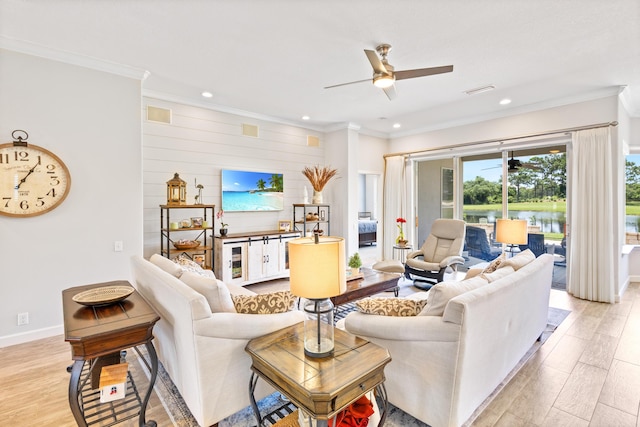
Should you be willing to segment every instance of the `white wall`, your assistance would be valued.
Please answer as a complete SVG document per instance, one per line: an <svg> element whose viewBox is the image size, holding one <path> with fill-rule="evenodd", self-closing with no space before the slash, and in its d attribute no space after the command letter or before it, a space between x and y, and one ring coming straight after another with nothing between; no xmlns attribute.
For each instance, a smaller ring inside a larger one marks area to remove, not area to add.
<svg viewBox="0 0 640 427"><path fill-rule="evenodd" d="M500 118L477 123L392 139L391 152L415 151L428 148L446 146L471 142L525 135L533 133L567 128L617 120L618 100L616 96L603 98Z"/></svg>
<svg viewBox="0 0 640 427"><path fill-rule="evenodd" d="M61 291L69 287L121 279L129 279L129 260L132 254L142 254L142 208L140 124L141 81L5 50L0 50L0 143L11 142L11 132L16 128L29 132L29 142L47 149L59 156L71 171L70 194L59 207L44 215L27 218L0 217L0 347L62 332L62 314ZM29 312L30 324L23 326L16 326L16 314ZM124 252L114 252L115 240L124 241Z"/></svg>
<svg viewBox="0 0 640 427"><path fill-rule="evenodd" d="M229 233L276 230L278 220L292 220L292 203L303 203L303 192L306 185L310 199L314 190L302 173L304 166L325 165L323 135L312 130L249 118L199 107L151 98L143 98L143 138L144 159L143 163L144 199L144 255L148 257L160 249L160 221L159 204L166 204L166 182L177 172L187 184L187 202L193 205L196 192L194 180L203 185L203 203L216 205L216 213L221 208L221 169L229 169L282 173L284 182L284 210L267 212L224 212L224 222L229 224ZM172 110L172 123L168 124L147 121L145 112L148 105ZM257 138L242 135L242 123L257 125L259 130ZM307 134L320 138L320 147L307 146ZM325 202L330 202L332 187L332 182L325 189ZM335 218L332 205L332 233ZM214 227L220 228L217 219Z"/></svg>

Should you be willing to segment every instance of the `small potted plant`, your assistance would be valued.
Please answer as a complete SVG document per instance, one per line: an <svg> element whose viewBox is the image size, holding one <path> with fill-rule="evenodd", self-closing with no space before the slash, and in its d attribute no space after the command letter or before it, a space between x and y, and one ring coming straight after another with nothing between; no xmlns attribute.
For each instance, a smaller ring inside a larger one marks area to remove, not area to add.
<svg viewBox="0 0 640 427"><path fill-rule="evenodd" d="M220 221L220 227L221 227L219 231L221 236L226 236L228 231L228 224L224 223L222 219L224 214L224 211L220 209L216 215L217 217Z"/></svg>
<svg viewBox="0 0 640 427"><path fill-rule="evenodd" d="M350 257L348 261L348 265L351 269L351 275L353 276L358 274L360 270L359 270L362 265L362 262L358 252L356 252Z"/></svg>

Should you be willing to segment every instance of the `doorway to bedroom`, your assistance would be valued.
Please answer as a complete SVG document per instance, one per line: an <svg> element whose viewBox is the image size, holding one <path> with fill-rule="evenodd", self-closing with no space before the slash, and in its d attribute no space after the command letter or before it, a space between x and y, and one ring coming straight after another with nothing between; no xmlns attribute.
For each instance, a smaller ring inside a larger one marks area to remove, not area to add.
<svg viewBox="0 0 640 427"><path fill-rule="evenodd" d="M359 173L358 178L358 251L365 267L369 267L382 258L381 241L381 236L382 228L380 222L382 217L381 196L382 189L381 184L381 175L372 173Z"/></svg>

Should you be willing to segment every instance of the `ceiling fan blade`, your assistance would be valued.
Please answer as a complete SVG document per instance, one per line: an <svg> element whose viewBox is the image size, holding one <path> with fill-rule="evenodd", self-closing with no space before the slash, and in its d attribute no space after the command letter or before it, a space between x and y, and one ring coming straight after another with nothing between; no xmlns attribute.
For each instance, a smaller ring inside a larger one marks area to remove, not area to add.
<svg viewBox="0 0 640 427"><path fill-rule="evenodd" d="M351 82L338 84L325 87L323 88L326 89L332 88L348 85L365 82L372 82L372 78L370 78L366 79L357 81L353 81Z"/></svg>
<svg viewBox="0 0 640 427"><path fill-rule="evenodd" d="M396 80L399 80L413 78L427 76L445 73L452 72L453 70L453 65L448 65L450 66L445 66L426 68L409 70L395 71Z"/></svg>
<svg viewBox="0 0 640 427"><path fill-rule="evenodd" d="M543 169L539 166L532 164L527 163L523 163L519 166L521 167L536 171L539 171Z"/></svg>
<svg viewBox="0 0 640 427"><path fill-rule="evenodd" d="M376 52L374 51L365 49L364 51L375 72L381 74L389 74L389 73Z"/></svg>
<svg viewBox="0 0 640 427"><path fill-rule="evenodd" d="M395 85L392 85L386 88L383 88L383 90L389 99L390 100L391 100L395 99L397 95L395 87Z"/></svg>

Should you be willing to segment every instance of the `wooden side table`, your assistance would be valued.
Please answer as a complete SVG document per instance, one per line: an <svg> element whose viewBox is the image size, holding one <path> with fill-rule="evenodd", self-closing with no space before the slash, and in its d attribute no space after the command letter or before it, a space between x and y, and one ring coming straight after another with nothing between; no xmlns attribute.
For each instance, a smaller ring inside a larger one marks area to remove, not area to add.
<svg viewBox="0 0 640 427"><path fill-rule="evenodd" d="M252 358L252 374L249 387L252 406L260 427L263 422L253 393L260 377L292 401L292 403L317 420L317 427L327 426L330 419L367 392L375 389L383 402L379 426L384 425L387 409L384 368L391 360L388 350L339 329L334 330L335 347L333 356L322 358L310 358L304 355L304 323L297 324L249 341L245 349Z"/></svg>
<svg viewBox="0 0 640 427"><path fill-rule="evenodd" d="M71 344L73 364L71 368L71 375L69 387L69 403L77 425L83 427L88 426L81 391L89 380L96 384L95 378L99 378L101 365L112 363L114 359L119 359L120 351L145 344L151 366L151 376L149 386L143 401L138 401L140 405L139 416L139 426L156 427L155 421L145 422L145 412L157 374L158 360L152 341L152 330L155 324L160 318L157 314L136 291L124 300L110 305L88 307L75 302L72 297L80 292L99 287L112 286L131 286L127 281L115 281L70 288L62 292L65 340ZM85 368L86 361L90 361L89 369ZM135 413L128 418L139 415ZM115 420L121 422L124 418Z"/></svg>

